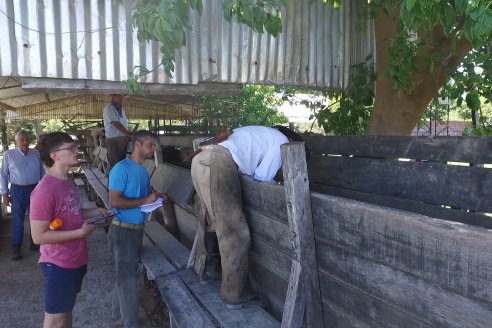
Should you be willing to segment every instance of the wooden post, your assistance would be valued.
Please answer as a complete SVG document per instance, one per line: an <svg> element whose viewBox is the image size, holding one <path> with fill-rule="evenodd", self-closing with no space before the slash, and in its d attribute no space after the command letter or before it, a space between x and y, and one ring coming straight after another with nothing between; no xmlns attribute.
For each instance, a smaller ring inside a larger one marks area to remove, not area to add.
<svg viewBox="0 0 492 328"><path fill-rule="evenodd" d="M155 149L154 156L154 160L156 168L159 164L163 163L162 152L162 147L159 142L158 142Z"/></svg>
<svg viewBox="0 0 492 328"><path fill-rule="evenodd" d="M293 142L281 146L284 183L285 188L288 218L291 236L292 248L294 258L292 264L287 295L285 303L282 321L282 327L301 327L305 316L307 327L324 327L318 272L318 266L316 260L316 249L312 217L311 202L305 152L304 142Z"/></svg>

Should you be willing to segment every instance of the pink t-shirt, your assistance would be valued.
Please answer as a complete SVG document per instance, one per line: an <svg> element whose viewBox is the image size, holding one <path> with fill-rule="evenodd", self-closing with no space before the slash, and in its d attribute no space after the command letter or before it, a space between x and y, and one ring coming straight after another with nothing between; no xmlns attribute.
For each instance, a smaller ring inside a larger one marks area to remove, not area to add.
<svg viewBox="0 0 492 328"><path fill-rule="evenodd" d="M50 221L55 218L60 218L64 223L58 230L75 230L80 228L83 224L83 218L80 203L80 197L73 180L61 180L49 175L45 175L38 184L31 194L30 215L30 220L39 220ZM80 267L88 263L88 258L87 241L85 237L61 243L47 244L40 245L40 255L39 263L52 263L63 268L71 269Z"/></svg>

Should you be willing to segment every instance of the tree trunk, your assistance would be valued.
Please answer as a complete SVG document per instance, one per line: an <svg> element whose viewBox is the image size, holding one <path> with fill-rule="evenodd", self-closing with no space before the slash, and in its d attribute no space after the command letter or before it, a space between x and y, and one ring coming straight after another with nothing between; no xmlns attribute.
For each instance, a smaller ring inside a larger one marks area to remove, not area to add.
<svg viewBox="0 0 492 328"><path fill-rule="evenodd" d="M417 35L426 45L420 49L417 55L418 70L411 79L415 87L409 94L395 89L392 82L382 77L390 61L387 44L388 39L395 35L399 16L399 8L395 8L394 14L389 15L380 10L374 21L376 45L376 73L377 77L376 86L375 102L366 133L370 135L410 135L432 99L436 97L440 88L446 83L450 75L459 65L468 52L472 50L472 45L464 38L457 43L456 52L452 54L452 40L445 37L443 32L438 28L424 35ZM436 69L430 72L428 65L424 64L424 58L434 48L438 48L446 55L442 60L435 63Z"/></svg>

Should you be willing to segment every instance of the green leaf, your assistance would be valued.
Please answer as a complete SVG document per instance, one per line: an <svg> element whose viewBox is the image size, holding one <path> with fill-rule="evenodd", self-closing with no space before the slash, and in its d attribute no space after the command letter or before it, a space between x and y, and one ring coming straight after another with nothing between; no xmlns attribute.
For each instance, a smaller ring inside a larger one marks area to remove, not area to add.
<svg viewBox="0 0 492 328"><path fill-rule="evenodd" d="M463 0L455 0L455 9L458 14L461 14L465 12L466 8L467 1Z"/></svg>
<svg viewBox="0 0 492 328"><path fill-rule="evenodd" d="M233 1L231 0L224 0L223 3L222 7L223 7L224 18L228 21L230 22L232 18L233 5Z"/></svg>
<svg viewBox="0 0 492 328"><path fill-rule="evenodd" d="M178 16L183 23L188 21L189 8L183 0L179 0L175 2L175 7L177 16Z"/></svg>
<svg viewBox="0 0 492 328"><path fill-rule="evenodd" d="M411 11L413 8L416 2L416 0L407 0L406 3L406 7L408 11Z"/></svg>
<svg viewBox="0 0 492 328"><path fill-rule="evenodd" d="M203 5L202 0L198 0L197 2L196 9L200 16L202 15L203 11Z"/></svg>
<svg viewBox="0 0 492 328"><path fill-rule="evenodd" d="M481 102L479 96L477 92L471 92L466 95L466 102L467 106L471 109L476 110L480 109L481 105Z"/></svg>

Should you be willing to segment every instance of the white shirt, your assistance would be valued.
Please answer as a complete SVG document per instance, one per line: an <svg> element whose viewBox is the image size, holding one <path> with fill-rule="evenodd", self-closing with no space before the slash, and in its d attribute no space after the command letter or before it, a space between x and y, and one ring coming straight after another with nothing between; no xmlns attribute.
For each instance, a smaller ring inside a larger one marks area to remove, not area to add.
<svg viewBox="0 0 492 328"><path fill-rule="evenodd" d="M268 127L258 126L248 126L235 129L228 139L219 144L229 150L235 162L238 166L240 173L247 175L261 181L272 181L281 165L281 156L280 145L284 144L289 142L287 137L276 129Z"/></svg>
<svg viewBox="0 0 492 328"><path fill-rule="evenodd" d="M121 116L118 112L114 106L110 103L105 106L103 113L104 126L106 138L110 138L121 137L126 136L116 128L111 122L114 121L119 121L128 131L128 120L125 113L124 109L122 107Z"/></svg>

